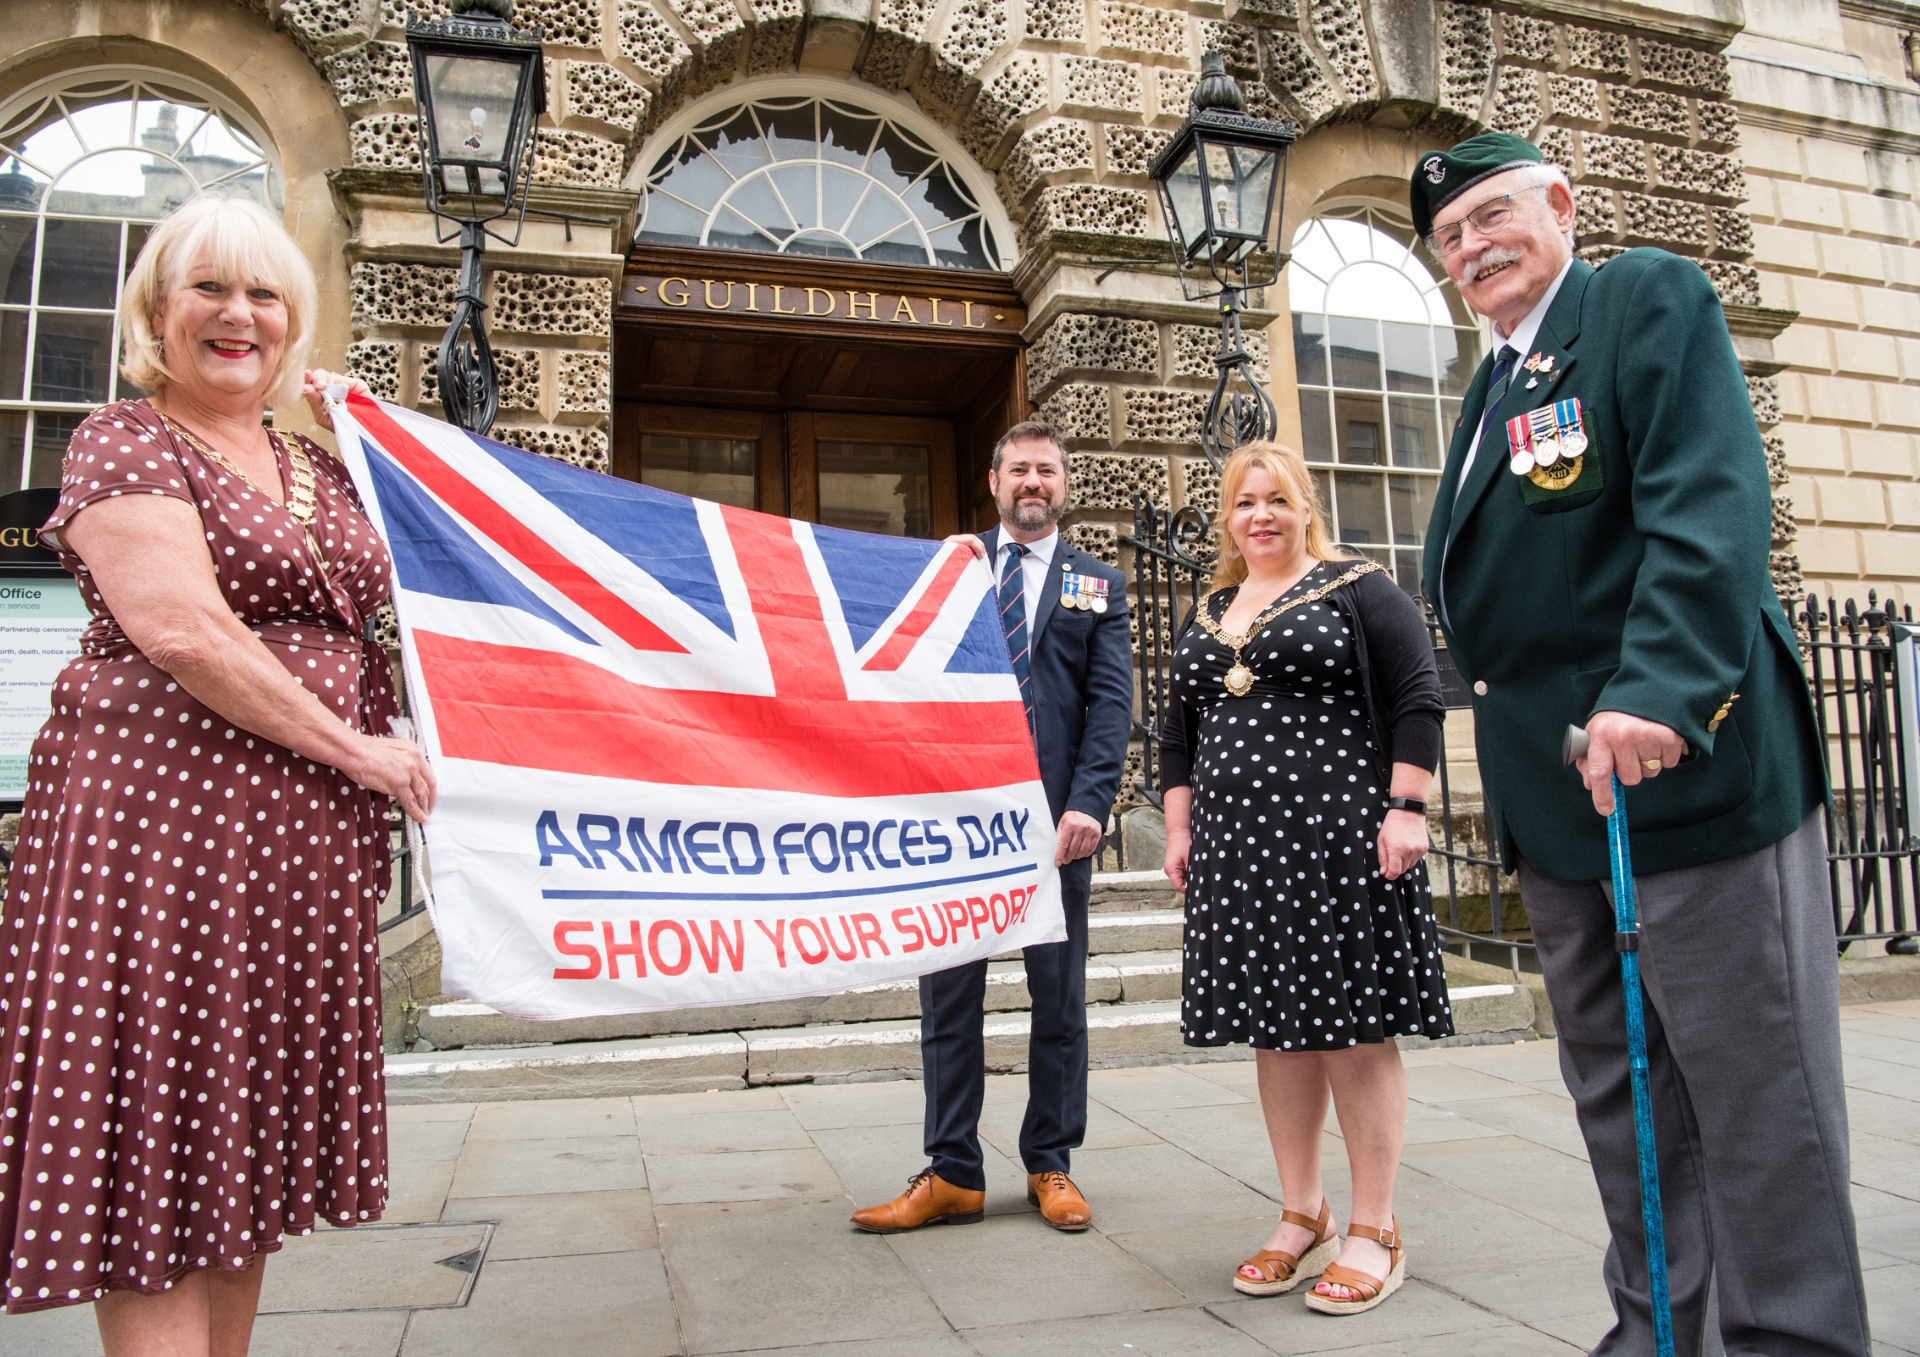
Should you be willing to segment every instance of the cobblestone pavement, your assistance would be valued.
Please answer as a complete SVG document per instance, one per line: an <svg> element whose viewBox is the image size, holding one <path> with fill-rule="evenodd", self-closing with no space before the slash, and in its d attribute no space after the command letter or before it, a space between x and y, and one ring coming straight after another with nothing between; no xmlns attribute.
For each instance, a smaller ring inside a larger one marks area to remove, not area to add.
<svg viewBox="0 0 1920 1357"><path fill-rule="evenodd" d="M1250 1062L1095 1071L1087 1146L1074 1156L1074 1176L1095 1209L1095 1229L1076 1236L1049 1231L1026 1204L1016 1145L1025 1087L1019 1076L990 1079L984 1119L990 1212L984 1223L878 1238L849 1228L849 1209L893 1196L920 1165L921 1086L906 1082L774 1088L656 1097L404 1107L393 1111L394 1196L386 1228L325 1232L293 1241L270 1263L255 1355L599 1357L750 1352L841 1357L1046 1357L1417 1353L1419 1357L1564 1357L1588 1349L1610 1322L1599 1277L1605 1227L1551 1042L1408 1053L1413 1107L1396 1208L1410 1244L1410 1282L1380 1310L1346 1320L1311 1314L1296 1295L1251 1300L1230 1289L1234 1263L1263 1244L1277 1210L1278 1185L1253 1092ZM1920 1001L1843 1009L1852 1130L1854 1192L1878 1357L1920 1355ZM0 1351L11 1357L99 1353L87 1307L0 1320ZM1327 1131L1328 1192L1342 1222L1347 1204L1342 1142Z"/></svg>

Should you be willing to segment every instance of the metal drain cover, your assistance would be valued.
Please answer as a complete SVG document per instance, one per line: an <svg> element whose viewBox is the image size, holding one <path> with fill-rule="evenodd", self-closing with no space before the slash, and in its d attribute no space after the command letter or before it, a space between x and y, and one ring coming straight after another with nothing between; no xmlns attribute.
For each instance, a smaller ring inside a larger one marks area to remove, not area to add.
<svg viewBox="0 0 1920 1357"><path fill-rule="evenodd" d="M490 1242L494 1224L373 1225L342 1229L322 1226L312 1235L288 1238L267 1269L260 1306L260 1314L451 1308L466 1305Z"/></svg>

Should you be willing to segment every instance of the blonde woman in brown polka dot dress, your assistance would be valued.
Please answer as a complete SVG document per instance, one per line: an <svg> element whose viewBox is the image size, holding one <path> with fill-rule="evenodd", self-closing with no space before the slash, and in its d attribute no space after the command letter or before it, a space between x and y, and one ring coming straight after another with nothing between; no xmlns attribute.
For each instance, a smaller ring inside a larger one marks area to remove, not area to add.
<svg viewBox="0 0 1920 1357"><path fill-rule="evenodd" d="M422 819L433 805L434 778L413 745L385 737L396 705L385 659L363 634L388 585L389 559L338 463L312 441L264 428L265 409L300 392L315 312L314 276L278 222L254 204L201 198L184 206L154 230L129 276L120 312L130 378L156 395L99 409L73 435L58 508L42 532L78 579L93 617L33 749L17 856L0 915L0 1237L6 1248L5 1308L14 1313L92 1300L108 1357L137 1352L244 1354L268 1254L287 1234L378 1219L387 1197L376 910L389 884L387 797ZM320 391L337 377L307 371L303 388L323 425Z"/></svg>

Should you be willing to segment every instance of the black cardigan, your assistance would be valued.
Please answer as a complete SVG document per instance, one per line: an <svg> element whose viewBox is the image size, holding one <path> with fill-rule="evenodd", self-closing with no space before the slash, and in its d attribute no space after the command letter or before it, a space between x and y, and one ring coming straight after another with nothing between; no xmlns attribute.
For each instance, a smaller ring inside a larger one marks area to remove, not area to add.
<svg viewBox="0 0 1920 1357"><path fill-rule="evenodd" d="M1405 763L1435 770L1443 751L1444 706L1430 634L1413 601L1385 571L1373 571L1332 592L1325 601L1341 614L1355 643L1355 658L1372 726L1375 772L1383 788L1390 785L1392 764ZM1182 700L1169 692L1159 731L1161 792L1191 783L1192 750L1196 741L1195 721ZM1191 608L1174 640L1173 651L1193 624L1196 609ZM1377 737L1382 728L1390 733L1386 741Z"/></svg>

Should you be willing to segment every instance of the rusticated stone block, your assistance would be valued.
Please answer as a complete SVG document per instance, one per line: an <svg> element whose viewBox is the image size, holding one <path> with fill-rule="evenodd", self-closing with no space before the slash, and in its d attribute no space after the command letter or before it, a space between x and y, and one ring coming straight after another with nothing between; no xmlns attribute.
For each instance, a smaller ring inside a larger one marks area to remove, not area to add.
<svg viewBox="0 0 1920 1357"><path fill-rule="evenodd" d="M1529 62L1550 63L1555 57L1553 24L1549 20L1518 14L1506 13L1499 16L1500 51L1501 57L1515 57Z"/></svg>
<svg viewBox="0 0 1920 1357"><path fill-rule="evenodd" d="M622 52L644 72L662 84L661 94L667 94L667 82L684 68L693 56L691 50L660 14L643 0L621 0L617 14L619 46Z"/></svg>
<svg viewBox="0 0 1920 1357"><path fill-rule="evenodd" d="M977 73L992 54L1011 39L1010 8L1001 0L954 0L942 35L937 45L940 59L968 77Z"/></svg>
<svg viewBox="0 0 1920 1357"><path fill-rule="evenodd" d="M1140 66L1132 63L1074 56L1059 57L1062 107L1096 111L1139 113L1144 109Z"/></svg>
<svg viewBox="0 0 1920 1357"><path fill-rule="evenodd" d="M1214 360L1219 350L1219 328L1212 326L1176 324L1172 327L1173 349L1172 376L1202 379L1210 383L1216 379L1217 373ZM1254 362L1257 381L1267 382L1269 350L1267 336L1261 333L1242 331L1243 344Z"/></svg>
<svg viewBox="0 0 1920 1357"><path fill-rule="evenodd" d="M1747 193L1743 168L1736 157L1713 152L1659 145L1654 151L1659 183L1665 186L1730 202L1745 201Z"/></svg>
<svg viewBox="0 0 1920 1357"><path fill-rule="evenodd" d="M1180 477L1182 503L1212 518L1219 512L1220 477L1218 472L1206 458L1175 458Z"/></svg>
<svg viewBox="0 0 1920 1357"><path fill-rule="evenodd" d="M425 20L447 18L451 11L450 0L380 0L380 27L403 29L409 15Z"/></svg>
<svg viewBox="0 0 1920 1357"><path fill-rule="evenodd" d="M1565 31L1567 42L1567 64L1574 69L1590 71L1604 75L1624 77L1630 72L1629 40L1624 34L1569 26Z"/></svg>
<svg viewBox="0 0 1920 1357"><path fill-rule="evenodd" d="M1162 67L1154 70L1153 75L1158 115L1163 119L1184 119L1190 111L1192 93L1198 81L1198 74L1194 71Z"/></svg>
<svg viewBox="0 0 1920 1357"><path fill-rule="evenodd" d="M1789 544L1797 537L1798 527L1793 518L1791 497L1776 492L1771 499L1771 541L1777 545Z"/></svg>
<svg viewBox="0 0 1920 1357"><path fill-rule="evenodd" d="M1707 210L1704 205L1634 193L1623 193L1622 199L1628 236L1640 240L1705 248L1711 241Z"/></svg>
<svg viewBox="0 0 1920 1357"><path fill-rule="evenodd" d="M1782 415L1779 399L1777 378L1748 376L1746 380L1757 423L1764 428L1779 424Z"/></svg>
<svg viewBox="0 0 1920 1357"><path fill-rule="evenodd" d="M1128 441L1197 444L1207 399L1206 394L1195 391L1127 388L1122 393L1122 439Z"/></svg>
<svg viewBox="0 0 1920 1357"><path fill-rule="evenodd" d="M565 63L564 86L565 107L569 115L595 119L630 133L644 121L649 98L645 89L610 64L570 61Z"/></svg>
<svg viewBox="0 0 1920 1357"><path fill-rule="evenodd" d="M1647 143L1632 139L1588 132L1581 135L1583 155L1583 178L1590 180L1612 181L1628 187L1645 188L1650 184Z"/></svg>
<svg viewBox="0 0 1920 1357"><path fill-rule="evenodd" d="M610 363L608 353L592 351L572 351L560 353L557 372L558 408L565 413L608 413L610 406Z"/></svg>
<svg viewBox="0 0 1920 1357"><path fill-rule="evenodd" d="M451 267L403 263L364 262L351 265L351 325L357 330L377 325L422 326L444 329L452 316L458 271Z"/></svg>
<svg viewBox="0 0 1920 1357"><path fill-rule="evenodd" d="M739 52L746 36L746 21L731 0L666 0L704 48L709 64L721 64L731 68L737 65Z"/></svg>
<svg viewBox="0 0 1920 1357"><path fill-rule="evenodd" d="M1592 245L1583 244L1575 252L1577 257L1595 269L1599 268L1609 261L1626 252L1626 247L1612 244Z"/></svg>
<svg viewBox="0 0 1920 1357"><path fill-rule="evenodd" d="M1063 440L1110 442L1112 434L1108 387L1090 384L1070 384L1059 387L1040 407L1040 416L1058 430Z"/></svg>
<svg viewBox="0 0 1920 1357"><path fill-rule="evenodd" d="M1597 125L1601 120L1597 80L1585 77L1553 73L1548 75L1549 99L1553 117L1562 122Z"/></svg>
<svg viewBox="0 0 1920 1357"><path fill-rule="evenodd" d="M1069 455L1069 469L1073 507L1084 510L1098 509L1131 511L1136 493L1164 510L1168 505L1168 466L1164 456L1077 452ZM1153 392L1145 394L1190 394Z"/></svg>
<svg viewBox="0 0 1920 1357"><path fill-rule="evenodd" d="M402 347L399 342L386 340L359 340L348 345L345 351L346 374L364 380L376 398L392 402L400 401L400 366Z"/></svg>
<svg viewBox="0 0 1920 1357"><path fill-rule="evenodd" d="M881 88L892 90L904 87L912 73L913 61L919 50L934 8L933 0L880 0L866 54L860 69L863 78Z"/></svg>
<svg viewBox="0 0 1920 1357"><path fill-rule="evenodd" d="M1257 76L1260 67L1257 29L1248 25L1201 17L1196 20L1202 52L1212 51L1220 53L1228 70L1237 76Z"/></svg>
<svg viewBox="0 0 1920 1357"><path fill-rule="evenodd" d="M1172 132L1165 129L1132 127L1107 123L1104 128L1106 147L1106 168L1108 173L1146 177L1151 160L1170 142Z"/></svg>
<svg viewBox="0 0 1920 1357"><path fill-rule="evenodd" d="M1606 86L1609 118L1612 125L1677 138L1687 138L1689 127L1686 99L1664 91L1639 89L1610 85Z"/></svg>
<svg viewBox="0 0 1920 1357"><path fill-rule="evenodd" d="M513 23L517 27L528 28L538 23L545 44L598 48L602 40L602 0L516 0Z"/></svg>
<svg viewBox="0 0 1920 1357"><path fill-rule="evenodd" d="M1033 56L1017 56L985 83L970 109L962 136L963 145L983 164L990 165L998 158L999 148L1018 121L1033 113L1045 103L1048 85L1046 69L1042 60Z"/></svg>
<svg viewBox="0 0 1920 1357"><path fill-rule="evenodd" d="M1437 7L1440 27L1441 63L1440 95L1443 107L1477 120L1493 73L1495 52L1490 11L1480 4L1443 0Z"/></svg>
<svg viewBox="0 0 1920 1357"><path fill-rule="evenodd" d="M1303 126L1311 126L1326 118L1342 106L1343 100L1300 34L1283 30L1272 30L1265 34L1262 44L1267 85L1298 108ZM1162 113L1172 110L1164 98L1161 104ZM1178 111L1184 114L1185 107L1183 103Z"/></svg>
<svg viewBox="0 0 1920 1357"><path fill-rule="evenodd" d="M1580 186L1575 189L1576 213L1576 237L1584 243L1596 236L1611 237L1617 233L1618 227L1615 217L1614 196L1612 190L1591 186Z"/></svg>
<svg viewBox="0 0 1920 1357"><path fill-rule="evenodd" d="M530 178L534 182L548 184L573 184L600 187L617 187L620 183L625 153L622 145L581 132L542 128L536 130Z"/></svg>
<svg viewBox="0 0 1920 1357"><path fill-rule="evenodd" d="M1188 58L1191 53L1185 14L1180 11L1156 8L1115 0L1102 0L1098 7L1101 30L1101 50L1122 53L1135 53Z"/></svg>
<svg viewBox="0 0 1920 1357"><path fill-rule="evenodd" d="M1792 617L1805 592L1801 563L1795 553L1782 550L1769 553L1769 572L1777 595ZM1796 618L1795 627L1804 633L1804 626Z"/></svg>
<svg viewBox="0 0 1920 1357"><path fill-rule="evenodd" d="M309 50L318 53L335 51L371 37L371 28L363 5L352 0L290 0L280 8L280 19L296 39Z"/></svg>
<svg viewBox="0 0 1920 1357"><path fill-rule="evenodd" d="M405 170L418 173L422 165L419 143L419 121L417 115L390 113L369 116L355 121L349 128L352 162L355 166Z"/></svg>
<svg viewBox="0 0 1920 1357"><path fill-rule="evenodd" d="M1491 125L1496 130L1523 136L1528 135L1539 122L1541 114L1540 73L1532 69L1504 66L1500 70Z"/></svg>
<svg viewBox="0 0 1920 1357"><path fill-rule="evenodd" d="M804 0L749 0L754 20L751 43L747 58L748 73L752 75L770 74L784 70L796 60L806 20ZM713 84L719 84L731 76L734 67L728 63L717 63L713 72Z"/></svg>
<svg viewBox="0 0 1920 1357"><path fill-rule="evenodd" d="M1669 44L1643 37L1638 40L1642 79L1723 97L1730 90L1730 74L1727 59L1723 54Z"/></svg>
<svg viewBox="0 0 1920 1357"><path fill-rule="evenodd" d="M1146 195L1142 191L1091 184L1068 184L1042 189L1022 230L1022 249L1029 250L1047 232L1072 232L1092 235L1140 239L1149 238L1149 218Z"/></svg>
<svg viewBox="0 0 1920 1357"><path fill-rule="evenodd" d="M606 473L609 467L607 434L599 429L542 425L495 426L489 436L501 442L591 471Z"/></svg>
<svg viewBox="0 0 1920 1357"><path fill-rule="evenodd" d="M1149 320L1065 313L1054 320L1034 343L1028 354L1028 378L1031 391L1042 394L1064 375L1088 372L1156 377L1159 369L1159 347L1157 327Z"/></svg>
<svg viewBox="0 0 1920 1357"><path fill-rule="evenodd" d="M609 279L503 271L494 275L493 320L497 329L508 332L604 336L609 332L613 285Z"/></svg>
<svg viewBox="0 0 1920 1357"><path fill-rule="evenodd" d="M1739 123L1738 112L1731 104L1701 101L1697 106L1699 118L1701 140L1709 144L1731 148L1739 146Z"/></svg>
<svg viewBox="0 0 1920 1357"><path fill-rule="evenodd" d="M540 350L527 348L497 348L494 353L498 375L500 410L538 413L540 408L542 366ZM437 406L439 400L437 360L438 346L434 344L420 344L417 351L420 391L419 404Z"/></svg>
<svg viewBox="0 0 1920 1357"><path fill-rule="evenodd" d="M384 651L392 652L400 650L400 638L396 615L390 601L382 604L375 614L374 625L374 640Z"/></svg>
<svg viewBox="0 0 1920 1357"><path fill-rule="evenodd" d="M1718 253L1734 255L1750 255L1754 252L1755 242L1751 219L1747 212L1739 208L1715 207L1711 212Z"/></svg>
<svg viewBox="0 0 1920 1357"><path fill-rule="evenodd" d="M1547 163L1559 166L1572 176L1574 167L1574 133L1565 127L1550 127L1541 130L1535 141Z"/></svg>
<svg viewBox="0 0 1920 1357"><path fill-rule="evenodd" d="M1084 0L1028 0L1026 19L1026 37L1030 40L1070 43L1083 43L1087 37L1086 12Z"/></svg>
<svg viewBox="0 0 1920 1357"><path fill-rule="evenodd" d="M367 42L341 51L324 59L322 67L335 88L337 99L344 108L379 102L411 101L414 93L410 59L405 44L390 42Z"/></svg>
<svg viewBox="0 0 1920 1357"><path fill-rule="evenodd" d="M1039 185L1043 176L1080 171L1091 172L1094 166L1093 132L1089 124L1057 118L1030 129L1016 143L1001 172L1000 180L1005 200L1010 209L1018 209Z"/></svg>
<svg viewBox="0 0 1920 1357"><path fill-rule="evenodd" d="M1759 274L1751 265L1735 261L1716 260L1703 262L1701 266L1708 275L1724 304L1755 306L1760 304Z"/></svg>
<svg viewBox="0 0 1920 1357"><path fill-rule="evenodd" d="M1300 0L1225 0L1224 11L1228 19L1262 26L1274 26L1298 18Z"/></svg>
<svg viewBox="0 0 1920 1357"><path fill-rule="evenodd" d="M1114 568L1119 568L1118 528L1110 524L1080 523L1063 529L1061 535L1066 543L1076 550L1081 551Z"/></svg>
<svg viewBox="0 0 1920 1357"><path fill-rule="evenodd" d="M1788 466L1784 438L1778 432L1762 435L1768 469L1770 486L1777 488L1788 484L1791 474Z"/></svg>
<svg viewBox="0 0 1920 1357"><path fill-rule="evenodd" d="M1310 8L1310 22L1315 36L1352 100L1361 101L1373 98L1377 91L1377 80L1361 5L1350 0L1339 3L1313 3Z"/></svg>

